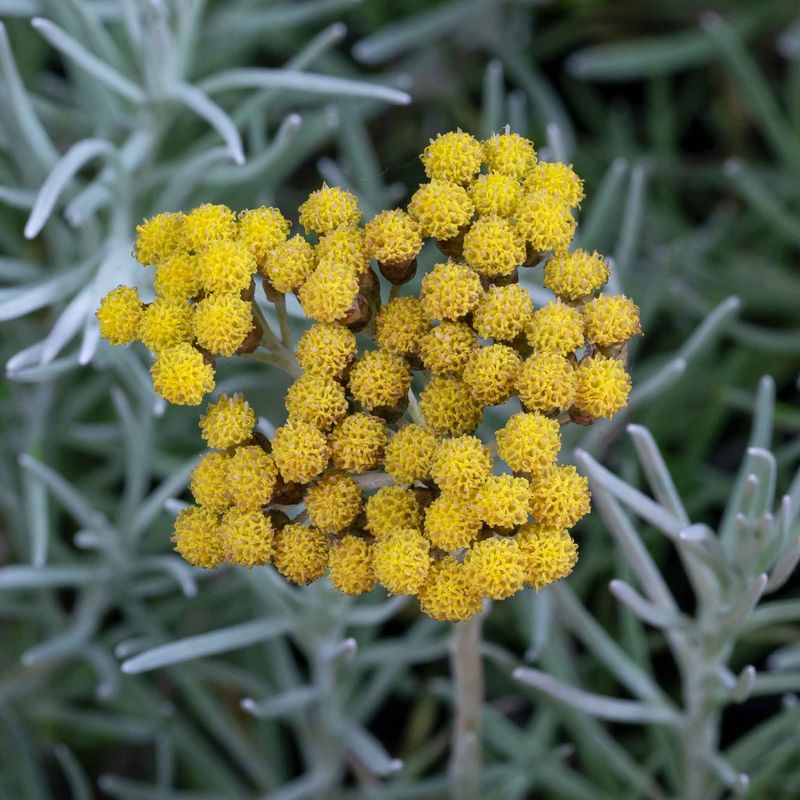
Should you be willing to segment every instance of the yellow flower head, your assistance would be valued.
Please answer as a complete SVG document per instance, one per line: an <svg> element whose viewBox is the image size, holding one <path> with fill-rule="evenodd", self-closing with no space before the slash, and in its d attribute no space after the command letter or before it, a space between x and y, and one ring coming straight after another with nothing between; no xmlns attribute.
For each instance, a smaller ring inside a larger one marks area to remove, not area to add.
<svg viewBox="0 0 800 800"><path fill-rule="evenodd" d="M555 197L541 192L536 194L525 194L521 199L514 214L518 233L537 253L565 250L575 234L576 222L567 203L559 197Z"/></svg>
<svg viewBox="0 0 800 800"><path fill-rule="evenodd" d="M200 290L200 285L197 256L184 252L178 252L157 266L154 277L154 288L158 296L174 300L185 300L196 296Z"/></svg>
<svg viewBox="0 0 800 800"><path fill-rule="evenodd" d="M234 240L238 231L234 212L225 205L203 204L185 215L183 229L183 236L186 248L195 252L199 252L217 242Z"/></svg>
<svg viewBox="0 0 800 800"><path fill-rule="evenodd" d="M427 422L435 431L456 436L474 431L481 422L484 406L475 398L467 385L457 378L434 376L420 395L419 405L422 413Z"/></svg>
<svg viewBox="0 0 800 800"><path fill-rule="evenodd" d="M577 249L572 252L557 253L544 264L544 286L563 298L574 301L590 296L604 286L610 276L607 261L598 253Z"/></svg>
<svg viewBox="0 0 800 800"><path fill-rule="evenodd" d="M530 484L527 479L504 474L496 476L490 476L477 492L473 501L475 509L484 523L493 528L510 529L525 523L528 518L528 509Z"/></svg>
<svg viewBox="0 0 800 800"><path fill-rule="evenodd" d="M386 447L385 454L385 471L399 484L410 484L417 480L424 480L429 477L432 458L438 444L438 440L432 429L428 425L410 424L401 428L392 438Z"/></svg>
<svg viewBox="0 0 800 800"><path fill-rule="evenodd" d="M448 180L433 180L429 183L422 184L412 197L408 205L408 212L419 224L422 235L442 241L453 239L468 224L474 213L474 207L466 190L461 186Z"/></svg>
<svg viewBox="0 0 800 800"><path fill-rule="evenodd" d="M512 274L515 268L524 262L526 257L525 244L510 221L497 215L486 215L478 218L464 236L463 255L470 267L489 277L507 276Z"/></svg>
<svg viewBox="0 0 800 800"><path fill-rule="evenodd" d="M468 190L471 198L479 215L497 215L503 217L510 217L515 211L522 194L522 189L519 183L514 177L500 173L487 173L479 176Z"/></svg>
<svg viewBox="0 0 800 800"><path fill-rule="evenodd" d="M480 594L494 600L501 600L512 596L522 589L525 577L523 557L515 540L510 538L488 538L476 543L467 553L464 563L466 573L470 582Z"/></svg>
<svg viewBox="0 0 800 800"><path fill-rule="evenodd" d="M629 339L641 333L638 307L628 298L622 295L605 295L601 295L587 303L583 310L583 320L589 341L601 347L608 347L625 342Z"/></svg>
<svg viewBox="0 0 800 800"><path fill-rule="evenodd" d="M207 442L209 447L222 449L234 446L245 442L251 438L257 421L256 415L243 395L239 393L229 396L223 392L215 403L210 404L200 422L200 426L202 438Z"/></svg>
<svg viewBox="0 0 800 800"><path fill-rule="evenodd" d="M155 354L166 348L184 342L191 342L193 338L192 319L192 306L185 300L170 300L159 298L147 306L142 315L139 330L139 337L146 347Z"/></svg>
<svg viewBox="0 0 800 800"><path fill-rule="evenodd" d="M482 148L480 142L469 134L459 130L437 135L424 150L420 157L427 175L429 179L445 180L460 184L468 183L480 171L482 159Z"/></svg>
<svg viewBox="0 0 800 800"><path fill-rule="evenodd" d="M164 349L159 353L150 370L155 392L174 405L199 405L206 394L213 391L215 384L213 367L206 362L202 354L188 343L182 343Z"/></svg>
<svg viewBox="0 0 800 800"><path fill-rule="evenodd" d="M229 456L224 453L216 452L210 452L205 454L193 471L190 480L190 489L195 502L199 505L216 513L220 513L226 510L232 502L228 486L228 468Z"/></svg>
<svg viewBox="0 0 800 800"><path fill-rule="evenodd" d="M313 232L319 235L327 234L342 225L353 225L358 224L361 218L361 214L356 197L351 193L336 187L329 187L324 183L322 188L311 193L308 198L299 208L299 220L307 232Z"/></svg>
<svg viewBox="0 0 800 800"><path fill-rule="evenodd" d="M334 588L343 593L354 596L363 594L372 590L376 583L373 561L373 547L365 540L357 536L349 534L337 541L330 547L328 562L329 576Z"/></svg>
<svg viewBox="0 0 800 800"><path fill-rule="evenodd" d="M278 479L278 471L273 457L258 445L238 446L227 464L229 491L232 500L237 507L247 510L255 510L269 503Z"/></svg>
<svg viewBox="0 0 800 800"><path fill-rule="evenodd" d="M523 406L529 411L538 411L547 413L567 410L575 400L577 380L572 364L565 358L555 353L535 353L523 362L517 380L517 389Z"/></svg>
<svg viewBox="0 0 800 800"><path fill-rule="evenodd" d="M485 405L494 405L505 402L514 393L516 380L522 361L520 355L510 347L498 343L476 349L468 360L461 378L479 402Z"/></svg>
<svg viewBox="0 0 800 800"><path fill-rule="evenodd" d="M525 583L534 587L537 591L571 573L577 561L579 548L566 529L555 527L548 527L530 523L521 527L516 537L516 541L523 556L525 576Z"/></svg>
<svg viewBox="0 0 800 800"><path fill-rule="evenodd" d="M463 435L450 439L445 439L440 443L435 451L431 467L431 476L441 491L465 500L473 497L491 475L492 460L488 450L477 437Z"/></svg>
<svg viewBox="0 0 800 800"><path fill-rule="evenodd" d="M368 499L365 506L366 518L366 528L377 538L381 538L396 530L409 528L420 529L422 520L422 511L416 495L412 490L397 486L384 486Z"/></svg>
<svg viewBox="0 0 800 800"><path fill-rule="evenodd" d="M333 322L342 318L351 307L358 293L359 286L357 274L351 266L330 261L326 261L318 265L298 291L298 297L304 312L309 318L322 322Z"/></svg>
<svg viewBox="0 0 800 800"><path fill-rule="evenodd" d="M352 367L349 380L349 389L354 398L367 409L371 409L395 406L405 398L411 383L411 373L404 358L383 350L367 351Z"/></svg>
<svg viewBox="0 0 800 800"><path fill-rule="evenodd" d="M144 265L160 265L183 249L185 245L184 235L185 219L183 213L163 213L146 220L136 228L136 239L134 249L134 254L138 262Z"/></svg>
<svg viewBox="0 0 800 800"><path fill-rule="evenodd" d="M281 293L286 293L298 290L313 271L316 263L314 247L298 234L281 242L265 253L259 267L260 274L268 278L275 290Z"/></svg>
<svg viewBox="0 0 800 800"><path fill-rule="evenodd" d="M221 240L210 244L198 257L198 273L202 287L208 293L224 293L237 294L249 288L253 275L256 271L256 263L253 255L243 243L230 240Z"/></svg>
<svg viewBox="0 0 800 800"><path fill-rule="evenodd" d="M116 346L128 344L134 341L139 337L141 324L144 311L144 306L133 288L126 286L119 286L104 296L96 313L101 336Z"/></svg>
<svg viewBox="0 0 800 800"><path fill-rule="evenodd" d="M307 483L322 473L328 464L331 453L324 433L311 424L297 421L288 423L275 431L272 443L272 454L281 475L288 482Z"/></svg>
<svg viewBox="0 0 800 800"><path fill-rule="evenodd" d="M228 560L235 564L249 568L268 564L272 555L274 535L274 530L270 519L259 510L246 510L234 507L229 510L223 515L220 527L224 550Z"/></svg>
<svg viewBox="0 0 800 800"><path fill-rule="evenodd" d="M455 622L462 621L479 612L482 607L481 597L470 581L465 566L457 561L454 557L450 556L432 564L425 582L419 589L420 609L426 614L435 620Z"/></svg>
<svg viewBox="0 0 800 800"><path fill-rule="evenodd" d="M251 303L241 299L239 295L227 294L212 294L197 303L194 310L193 325L194 337L199 345L214 354L229 356L234 354L253 330L254 326Z"/></svg>
<svg viewBox="0 0 800 800"><path fill-rule="evenodd" d="M587 479L579 474L574 466L554 466L538 473L531 481L530 496L530 513L539 525L570 528L590 511L590 494Z"/></svg>
<svg viewBox="0 0 800 800"><path fill-rule="evenodd" d="M420 251L423 243L418 224L404 210L396 209L379 213L364 226L368 255L383 265L405 264L416 258Z"/></svg>
<svg viewBox="0 0 800 800"><path fill-rule="evenodd" d="M264 262L265 256L287 238L291 224L276 207L260 207L252 210L246 210L240 213L238 219L238 239L252 254L259 268Z"/></svg>
<svg viewBox="0 0 800 800"><path fill-rule="evenodd" d="M541 192L561 200L571 208L577 208L585 197L582 179L573 171L572 166L559 162L545 162L539 161L526 176L523 185L526 193L533 194Z"/></svg>
<svg viewBox="0 0 800 800"><path fill-rule="evenodd" d="M219 528L219 519L216 513L207 508L191 506L180 510L175 521L172 538L175 550L192 566L204 568L213 568L221 564L225 559L225 554L222 537Z"/></svg>
<svg viewBox="0 0 800 800"><path fill-rule="evenodd" d="M273 560L276 568L288 580L296 584L305 585L316 581L325 574L328 560L328 538L318 529L297 524L289 524L280 529L275 535Z"/></svg>
<svg viewBox="0 0 800 800"><path fill-rule="evenodd" d="M630 378L622 364L614 359L601 355L596 355L590 358L584 358L576 368L577 386L575 398L575 407L593 417L610 418L627 405L631 384Z"/></svg>
<svg viewBox="0 0 800 800"><path fill-rule="evenodd" d="M473 326L482 338L492 338L499 341L512 341L527 327L533 312L533 306L531 298L527 291L519 284L513 284L506 286L491 286L477 306L473 319Z"/></svg>
<svg viewBox="0 0 800 800"><path fill-rule="evenodd" d="M424 312L431 320L457 320L471 312L483 296L483 292L479 275L464 265L450 261L435 265L431 271L422 278L420 298Z"/></svg>
<svg viewBox="0 0 800 800"><path fill-rule="evenodd" d="M479 514L473 506L452 494L442 493L426 509L424 524L424 532L433 546L448 553L469 547L477 538L482 528L482 522Z"/></svg>
<svg viewBox="0 0 800 800"><path fill-rule="evenodd" d="M420 349L420 341L430 329L420 302L417 298L411 296L394 298L381 308L376 317L376 341L381 348L401 356L415 355Z"/></svg>
<svg viewBox="0 0 800 800"><path fill-rule="evenodd" d="M566 356L583 346L585 337L583 327L583 321L579 311L563 302L558 300L547 304L534 312L526 332L528 342L534 350L542 352L551 352Z"/></svg>
<svg viewBox="0 0 800 800"><path fill-rule="evenodd" d="M424 366L435 375L445 375L460 376L477 343L477 335L468 325L462 322L444 321L437 326L431 329L420 340L419 353Z"/></svg>
<svg viewBox="0 0 800 800"><path fill-rule="evenodd" d="M303 370L310 374L333 378L341 378L355 356L357 348L355 336L350 330L340 323L316 323L304 332L297 345L297 358Z"/></svg>
<svg viewBox="0 0 800 800"><path fill-rule="evenodd" d="M361 274L369 268L369 254L364 230L356 225L343 225L321 237L315 249L315 253L318 263L333 262L350 266L356 274Z"/></svg>
<svg viewBox="0 0 800 800"><path fill-rule="evenodd" d="M316 428L327 431L344 418L348 408L344 387L332 378L310 374L303 374L289 388L285 397L285 404L290 422L299 421L311 424Z"/></svg>
<svg viewBox="0 0 800 800"><path fill-rule="evenodd" d="M520 179L534 167L537 158L533 142L515 133L504 133L502 134L495 134L483 142L483 149L484 161L490 171Z"/></svg>
<svg viewBox="0 0 800 800"><path fill-rule="evenodd" d="M303 500L311 523L323 531L337 533L345 529L353 523L361 510L362 497L360 486L353 477L340 472L330 472L322 477L308 488Z"/></svg>
<svg viewBox="0 0 800 800"><path fill-rule="evenodd" d="M376 541L373 551L373 562L377 579L389 593L413 595L417 593L426 579L431 563L428 540L415 528L402 528L391 531Z"/></svg>
<svg viewBox="0 0 800 800"><path fill-rule="evenodd" d="M335 428L330 437L330 445L333 463L339 468L350 472L361 473L377 468L381 462L388 439L388 432L384 421L378 417L363 412L359 412L348 416Z"/></svg>
<svg viewBox="0 0 800 800"><path fill-rule="evenodd" d="M536 413L518 413L511 417L503 428L498 431L496 435L499 456L506 462L513 471L532 475L555 464L560 447L560 427L557 421Z"/></svg>

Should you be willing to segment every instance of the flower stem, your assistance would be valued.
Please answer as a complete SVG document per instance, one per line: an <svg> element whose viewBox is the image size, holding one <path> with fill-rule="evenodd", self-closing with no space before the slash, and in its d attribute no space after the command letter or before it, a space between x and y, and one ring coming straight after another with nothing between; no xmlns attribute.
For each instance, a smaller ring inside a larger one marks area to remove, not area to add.
<svg viewBox="0 0 800 800"><path fill-rule="evenodd" d="M281 341L284 346L290 349L292 348L292 334L287 312L285 294L279 294L275 300L275 307L279 323Z"/></svg>
<svg viewBox="0 0 800 800"><path fill-rule="evenodd" d="M421 425L425 425L425 420L420 408L418 401L413 389L409 388L408 395L408 411L414 423Z"/></svg>
<svg viewBox="0 0 800 800"><path fill-rule="evenodd" d="M257 303L253 300L252 307L253 313L262 330L261 346L268 352L258 352L247 354L250 358L272 364L294 377L300 377L302 371L293 352L279 340Z"/></svg>

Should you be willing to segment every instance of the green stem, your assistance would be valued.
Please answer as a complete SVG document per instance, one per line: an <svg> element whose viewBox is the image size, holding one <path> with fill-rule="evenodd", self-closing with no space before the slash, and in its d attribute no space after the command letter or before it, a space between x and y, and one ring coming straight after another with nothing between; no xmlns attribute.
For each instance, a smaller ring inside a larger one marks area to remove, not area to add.
<svg viewBox="0 0 800 800"><path fill-rule="evenodd" d="M288 349L292 349L292 333L287 312L285 294L279 294L274 303L279 323L281 342Z"/></svg>
<svg viewBox="0 0 800 800"><path fill-rule="evenodd" d="M245 355L251 359L271 364L286 372L293 377L298 377L302 374L302 370L293 352L279 340L257 303L253 300L252 305L253 314L262 329L262 338L261 345L267 352L256 351Z"/></svg>

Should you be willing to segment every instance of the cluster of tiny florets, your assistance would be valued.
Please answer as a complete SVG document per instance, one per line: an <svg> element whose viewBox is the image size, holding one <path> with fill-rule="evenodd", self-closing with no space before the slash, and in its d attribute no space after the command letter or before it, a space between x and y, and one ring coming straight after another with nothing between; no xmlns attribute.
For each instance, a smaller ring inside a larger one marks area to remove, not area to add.
<svg viewBox="0 0 800 800"><path fill-rule="evenodd" d="M336 590L356 596L380 584L390 593L417 595L423 612L438 620L458 621L480 611L483 599L502 600L529 586L538 590L572 572L578 547L568 531L591 509L588 482L573 466L558 465L561 425L611 417L626 405L631 382L626 370L626 342L641 332L637 306L625 296L599 294L610 274L603 256L571 247L584 184L570 165L539 161L533 142L505 130L482 142L460 130L435 136L420 156L427 178L403 209L384 210L365 222L354 194L325 184L300 204L297 217L304 232L290 236L290 222L278 209L265 207L236 213L224 206L207 204L186 213L161 214L138 226L134 254L143 265L155 267L155 301L145 305L134 290L120 285L105 297L97 314L102 334L115 346L141 340L155 355L152 373L155 390L172 403L197 404L214 388L215 357L252 352L262 346L264 320L254 303L259 286L280 313L284 294L293 293L311 323L288 356L295 376L284 397L287 420L268 437L257 430L257 416L242 394L222 395L208 405L199 425L208 448L190 476L194 504L179 513L172 534L176 550L190 563L207 569L227 562L249 567L271 563L289 581L304 585L327 575ZM440 248L443 257L422 275L418 294L399 292L415 275L418 255L429 238ZM538 308L519 278L523 269L543 268L543 284L556 298ZM478 431L487 407L504 406L504 424L487 438ZM269 362L278 346L272 333L260 353ZM379 273L395 288L383 298Z"/></svg>

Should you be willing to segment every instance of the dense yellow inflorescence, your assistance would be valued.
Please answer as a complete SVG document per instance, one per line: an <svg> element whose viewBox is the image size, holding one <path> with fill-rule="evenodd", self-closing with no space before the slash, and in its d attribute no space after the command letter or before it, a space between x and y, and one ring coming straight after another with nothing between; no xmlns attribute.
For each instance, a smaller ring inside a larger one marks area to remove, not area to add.
<svg viewBox="0 0 800 800"><path fill-rule="evenodd" d="M327 576L337 591L356 596L381 585L390 593L418 595L421 611L438 620L459 621L480 611L484 599L503 600L527 586L539 590L571 573L579 552L569 530L591 509L588 482L573 466L558 464L561 425L610 417L626 406L631 384L626 368L627 342L641 333L638 307L624 295L597 295L609 279L609 263L599 254L570 248L585 187L571 165L539 161L532 142L506 129L482 142L460 130L433 137L421 156L427 179L413 194L406 209L383 210L365 223L355 195L325 184L302 203L296 216L304 232L292 235L290 218L272 206L236 212L222 205L206 204L187 212L159 214L139 225L133 253L139 262L154 269L155 300L145 304L131 287L118 286L103 299L97 313L101 335L117 347L141 341L155 356L151 371L155 391L171 403L197 405L214 389L217 358L242 354L282 366L293 377L284 399L286 421L268 437L258 430L256 413L242 394L223 394L208 404L199 424L208 449L190 475L193 504L177 514L173 546L191 564L209 569L227 562L249 567L272 564L287 581L303 585ZM292 349L284 295L294 294L310 323ZM400 291L413 277L426 240L431 238L444 256L422 272L418 293ZM520 275L542 268L542 283L556 298L537 308ZM259 306L267 300L282 321L280 339ZM388 297L377 273L394 285Z"/></svg>

